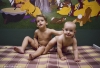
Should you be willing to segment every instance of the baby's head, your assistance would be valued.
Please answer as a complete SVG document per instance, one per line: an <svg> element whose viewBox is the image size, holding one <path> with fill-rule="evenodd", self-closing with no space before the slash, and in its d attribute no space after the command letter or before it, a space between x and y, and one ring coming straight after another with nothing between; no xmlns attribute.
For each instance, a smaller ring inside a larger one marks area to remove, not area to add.
<svg viewBox="0 0 100 68"><path fill-rule="evenodd" d="M43 15L37 15L35 19L37 20L38 16L39 17L45 18L44 19L47 23L47 18ZM37 22L37 21L36 20L36 22Z"/></svg>
<svg viewBox="0 0 100 68"><path fill-rule="evenodd" d="M76 27L76 24L70 21L66 22L65 21L64 28L66 27L73 28L75 31Z"/></svg>
<svg viewBox="0 0 100 68"><path fill-rule="evenodd" d="M38 28L41 27L45 27L47 24L48 26L47 19L44 15L37 15L35 19L36 21L37 26Z"/></svg>
<svg viewBox="0 0 100 68"><path fill-rule="evenodd" d="M63 29L64 35L67 37L74 37L76 30L76 24L70 21L66 22L65 23Z"/></svg>

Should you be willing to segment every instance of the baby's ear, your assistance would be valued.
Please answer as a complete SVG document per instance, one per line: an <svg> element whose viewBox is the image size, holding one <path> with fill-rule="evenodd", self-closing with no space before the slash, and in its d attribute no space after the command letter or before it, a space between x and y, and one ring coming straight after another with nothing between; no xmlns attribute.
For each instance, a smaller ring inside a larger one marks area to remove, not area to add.
<svg viewBox="0 0 100 68"><path fill-rule="evenodd" d="M76 33L76 30L73 32Z"/></svg>

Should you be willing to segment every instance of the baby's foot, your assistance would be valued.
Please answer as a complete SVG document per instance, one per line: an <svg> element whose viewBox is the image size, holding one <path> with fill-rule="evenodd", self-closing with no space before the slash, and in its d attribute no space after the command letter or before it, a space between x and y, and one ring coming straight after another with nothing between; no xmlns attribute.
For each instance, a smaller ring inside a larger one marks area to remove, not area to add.
<svg viewBox="0 0 100 68"><path fill-rule="evenodd" d="M32 60L36 57L34 55L30 54L29 55L29 56L28 60Z"/></svg>
<svg viewBox="0 0 100 68"><path fill-rule="evenodd" d="M14 47L14 50L19 53L24 54L24 50L20 47Z"/></svg>

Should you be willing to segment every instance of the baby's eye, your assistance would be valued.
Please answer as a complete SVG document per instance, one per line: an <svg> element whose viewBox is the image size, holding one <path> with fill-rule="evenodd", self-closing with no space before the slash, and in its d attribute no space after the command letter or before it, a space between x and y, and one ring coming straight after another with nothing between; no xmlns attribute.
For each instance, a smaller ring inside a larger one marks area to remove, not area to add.
<svg viewBox="0 0 100 68"><path fill-rule="evenodd" d="M36 21L39 22L39 20Z"/></svg>
<svg viewBox="0 0 100 68"><path fill-rule="evenodd" d="M45 20L40 20L43 21Z"/></svg>
<svg viewBox="0 0 100 68"><path fill-rule="evenodd" d="M68 31L68 29L64 29L67 31Z"/></svg>
<svg viewBox="0 0 100 68"><path fill-rule="evenodd" d="M71 33L73 30L70 30Z"/></svg>

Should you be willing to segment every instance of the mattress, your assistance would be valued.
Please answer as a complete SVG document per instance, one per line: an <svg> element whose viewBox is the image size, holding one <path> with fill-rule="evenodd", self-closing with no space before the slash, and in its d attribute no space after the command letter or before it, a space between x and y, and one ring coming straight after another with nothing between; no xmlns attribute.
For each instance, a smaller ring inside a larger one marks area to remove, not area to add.
<svg viewBox="0 0 100 68"><path fill-rule="evenodd" d="M59 59L57 52L49 52L48 54L42 55L38 57L31 61L27 60L27 59L29 55L29 53L33 53L35 52L32 48L28 47L25 52L25 54L21 54L17 53L13 50L14 46L6 45L8 46L0 46L0 68L100 68L100 50L95 48L91 46L78 46L79 54L79 56L81 60L81 62L75 62L74 59L73 53L71 51L68 53L63 53L66 55L67 59L68 60L63 61Z"/></svg>

